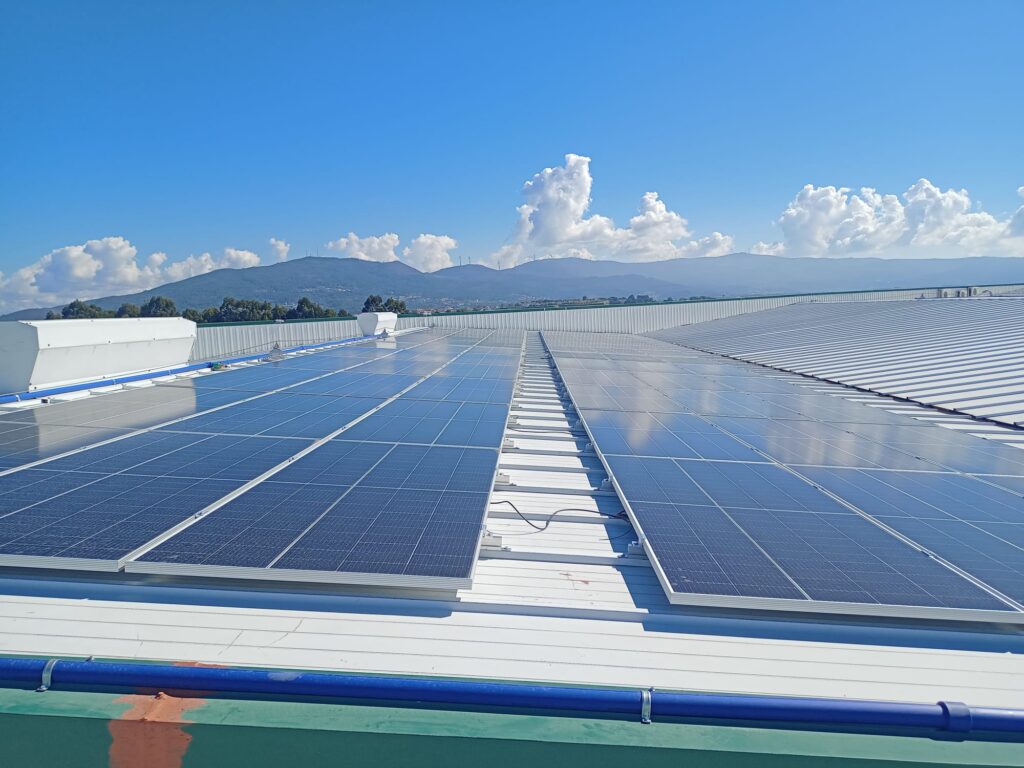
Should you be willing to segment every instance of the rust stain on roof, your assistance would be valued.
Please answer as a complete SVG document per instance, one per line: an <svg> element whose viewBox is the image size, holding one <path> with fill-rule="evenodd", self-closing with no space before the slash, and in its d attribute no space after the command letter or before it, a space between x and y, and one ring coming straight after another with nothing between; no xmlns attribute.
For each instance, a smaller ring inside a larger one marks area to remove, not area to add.
<svg viewBox="0 0 1024 768"><path fill-rule="evenodd" d="M202 705L206 699L200 698L179 698L162 692L154 695L129 694L117 700L130 705L121 717L110 721L108 729L112 738L109 753L109 765L113 768L180 768L192 738L185 730L185 713Z"/></svg>

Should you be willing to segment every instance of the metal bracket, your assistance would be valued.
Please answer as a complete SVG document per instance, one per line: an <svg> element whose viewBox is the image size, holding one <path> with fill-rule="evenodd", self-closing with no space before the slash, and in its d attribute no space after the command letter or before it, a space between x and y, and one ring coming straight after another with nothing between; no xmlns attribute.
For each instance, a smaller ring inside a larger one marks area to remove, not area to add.
<svg viewBox="0 0 1024 768"><path fill-rule="evenodd" d="M942 709L945 716L946 724L944 730L956 733L966 733L972 730L972 714L970 708L965 704L961 702L945 701L941 701L937 703Z"/></svg>
<svg viewBox="0 0 1024 768"><path fill-rule="evenodd" d="M646 558L647 554L642 541L638 540L636 541L628 542L626 556L632 558Z"/></svg>
<svg viewBox="0 0 1024 768"><path fill-rule="evenodd" d="M654 689L653 687L649 689L641 691L642 702L641 717L641 724L651 724L652 696Z"/></svg>
<svg viewBox="0 0 1024 768"><path fill-rule="evenodd" d="M52 673L54 668L58 661L56 658L52 658L47 661L42 672L40 687L37 687L36 692L45 692L50 688L52 680Z"/></svg>
<svg viewBox="0 0 1024 768"><path fill-rule="evenodd" d="M495 486L511 486L512 482L510 478L506 473L498 472L495 479Z"/></svg>
<svg viewBox="0 0 1024 768"><path fill-rule="evenodd" d="M481 540L481 549L490 550L499 550L503 549L501 536L486 529Z"/></svg>

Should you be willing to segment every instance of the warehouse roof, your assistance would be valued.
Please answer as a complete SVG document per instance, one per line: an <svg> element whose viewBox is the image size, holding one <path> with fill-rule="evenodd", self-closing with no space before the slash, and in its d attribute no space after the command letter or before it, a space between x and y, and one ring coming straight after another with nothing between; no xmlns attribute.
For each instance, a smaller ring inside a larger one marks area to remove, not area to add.
<svg viewBox="0 0 1024 768"><path fill-rule="evenodd" d="M471 678L915 701L960 700L979 705L1016 706L1024 674L1022 630L1009 624L859 617L672 605L620 486L608 476L604 453L566 389L538 334L526 336L503 435L471 586L357 584L346 586L245 581L224 573L212 580L193 573L164 576L113 570L107 574L10 567L1 577L0 651L11 654L88 656ZM1000 444L972 422L927 408L786 375L772 383L804 398L822 398L899 423L969 438L980 446ZM123 390L89 396L98 420L76 429L153 431L166 420L167 402L143 408L139 396ZM88 444L39 441L38 435L70 429L60 414L81 411L81 400L18 411L8 419L11 436L25 425L36 434L35 472L44 472L54 456L89 454ZM183 412L174 399L173 420L191 421L213 411L230 426L234 391L256 398L258 391L206 386ZM410 354L410 366L374 375L423 377L445 362ZM241 369L275 371L275 387L303 386L329 369L294 379L279 374L288 367L275 362ZM635 350L650 342L640 337L606 334L600 342ZM247 435L244 427L276 430L294 417L273 421L235 421L235 435ZM150 387L150 392L198 391L191 377ZM239 497L272 480L262 469ZM496 364L500 353L474 359L478 372ZM298 355L311 372L326 357ZM385 407L408 394L404 386L386 397ZM323 433L340 437L352 417ZM267 409L246 409L250 419L264 418ZM280 441L319 440L308 436L279 436ZM400 424L376 422L376 429L397 429ZM246 388L263 378L246 372ZM203 513L213 521L224 504ZM486 333L460 343L466 349ZM14 463L7 477L24 472ZM125 562L140 557L136 547Z"/></svg>

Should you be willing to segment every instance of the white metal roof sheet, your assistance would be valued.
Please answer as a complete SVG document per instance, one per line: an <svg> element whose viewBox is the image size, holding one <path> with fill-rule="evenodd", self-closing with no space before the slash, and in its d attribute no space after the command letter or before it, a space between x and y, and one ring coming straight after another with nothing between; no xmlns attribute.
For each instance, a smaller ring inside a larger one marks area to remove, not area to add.
<svg viewBox="0 0 1024 768"><path fill-rule="evenodd" d="M657 338L755 363L1015 425L1024 424L1024 297L988 297L854 302L831 304L805 303L652 333Z"/></svg>

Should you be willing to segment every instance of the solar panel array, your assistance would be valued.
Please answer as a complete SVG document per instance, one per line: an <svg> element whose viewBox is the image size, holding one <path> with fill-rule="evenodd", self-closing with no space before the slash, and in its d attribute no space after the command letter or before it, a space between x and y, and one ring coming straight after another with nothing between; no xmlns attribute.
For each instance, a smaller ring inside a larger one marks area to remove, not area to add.
<svg viewBox="0 0 1024 768"><path fill-rule="evenodd" d="M1024 425L1024 297L804 303L651 333L655 338L744 360L1015 425Z"/></svg>
<svg viewBox="0 0 1024 768"><path fill-rule="evenodd" d="M226 576L257 569L264 578L449 586L467 581L472 570L522 347L521 332L429 331L357 344L91 398L0 415L0 564L33 567L149 570Z"/></svg>
<svg viewBox="0 0 1024 768"><path fill-rule="evenodd" d="M1024 464L1017 449L927 425L897 413L828 396L799 385L804 379L638 336L544 332L544 338L583 423L628 510L670 600L675 603L857 613L875 615L1024 621Z"/></svg>
<svg viewBox="0 0 1024 768"><path fill-rule="evenodd" d="M469 339L457 357L434 354L387 365L396 372L372 375L398 376L430 359L431 375L272 476L127 564L128 571L350 583L466 586L474 566L523 343L522 332L489 333L483 338Z"/></svg>

